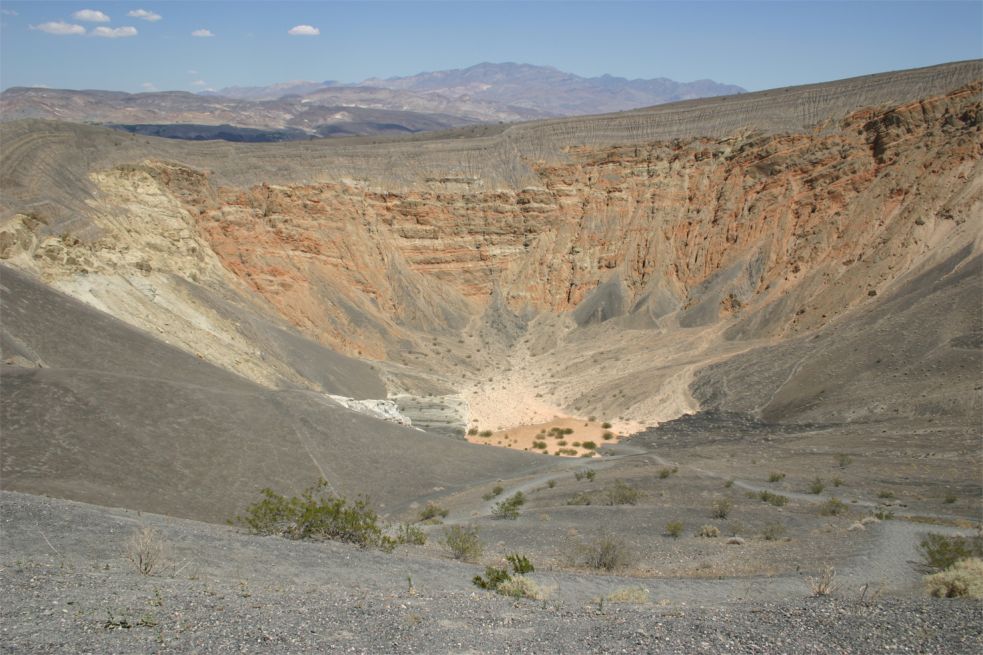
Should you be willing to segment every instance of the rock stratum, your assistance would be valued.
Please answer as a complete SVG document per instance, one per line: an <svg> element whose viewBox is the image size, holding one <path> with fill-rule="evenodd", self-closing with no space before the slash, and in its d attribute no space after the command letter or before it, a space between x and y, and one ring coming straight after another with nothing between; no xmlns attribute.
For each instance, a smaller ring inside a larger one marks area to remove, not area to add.
<svg viewBox="0 0 983 655"><path fill-rule="evenodd" d="M393 399L415 426L453 435L473 426L495 429L565 417L603 416L625 432L701 410L738 412L781 424L873 425L965 436L981 417L981 218L983 214L983 64L971 61L814 85L667 105L624 113L500 126L475 137L461 131L391 139L272 144L179 143L68 123L24 119L0 124L2 184L4 487L211 520L228 514L259 481L297 480L296 470L318 470L347 492L370 492L391 504L542 464L535 455L472 446L353 413L328 398ZM153 496L122 482L129 459L121 449L135 449L169 492ZM190 501L190 482L219 471L208 498L224 498L218 507Z"/></svg>

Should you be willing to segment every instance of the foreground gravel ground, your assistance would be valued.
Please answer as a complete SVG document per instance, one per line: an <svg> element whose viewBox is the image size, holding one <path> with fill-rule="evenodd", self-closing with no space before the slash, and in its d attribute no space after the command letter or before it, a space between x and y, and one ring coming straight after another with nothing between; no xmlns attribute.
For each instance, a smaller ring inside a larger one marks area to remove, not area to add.
<svg viewBox="0 0 983 655"><path fill-rule="evenodd" d="M979 602L900 597L862 600L852 589L828 598L788 597L742 603L693 603L687 596L683 579L675 598L634 605L575 600L561 593L546 601L513 600L475 589L468 581L476 569L457 562L422 557L408 549L387 555L336 544L307 544L241 535L223 527L5 492L0 494L0 599L0 653L646 653L977 653L983 651L983 606ZM169 563L153 576L138 575L121 555L121 544L138 524L160 528L172 546ZM621 586L626 582L600 576L585 576Z"/></svg>

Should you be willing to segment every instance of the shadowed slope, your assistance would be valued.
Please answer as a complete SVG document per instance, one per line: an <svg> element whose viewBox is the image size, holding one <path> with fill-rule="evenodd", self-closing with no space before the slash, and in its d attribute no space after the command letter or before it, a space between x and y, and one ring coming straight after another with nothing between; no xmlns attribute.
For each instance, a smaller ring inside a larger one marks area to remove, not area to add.
<svg viewBox="0 0 983 655"><path fill-rule="evenodd" d="M322 475L342 495L368 494L389 511L442 488L450 488L525 470L544 460L511 451L483 448L405 428L352 413L313 391L270 391L188 355L56 292L6 267L2 271L3 357L22 366L3 366L0 387L3 398L3 488L222 522L255 498L258 488L269 485L284 491L297 491Z"/></svg>

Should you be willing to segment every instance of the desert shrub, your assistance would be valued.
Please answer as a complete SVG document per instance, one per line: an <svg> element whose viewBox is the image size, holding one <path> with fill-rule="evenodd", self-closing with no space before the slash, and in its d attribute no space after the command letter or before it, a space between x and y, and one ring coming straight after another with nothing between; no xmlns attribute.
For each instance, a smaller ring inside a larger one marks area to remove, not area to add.
<svg viewBox="0 0 983 655"><path fill-rule="evenodd" d="M470 436L474 436L478 435L479 430L477 429L479 428L472 428L468 430L467 434Z"/></svg>
<svg viewBox="0 0 983 655"><path fill-rule="evenodd" d="M779 472L771 472L768 477L768 481L772 483L778 482L784 479L787 476L783 473Z"/></svg>
<svg viewBox="0 0 983 655"><path fill-rule="evenodd" d="M150 527L144 527L134 531L126 542L124 551L127 558L138 573L149 576L164 563L166 547L160 532Z"/></svg>
<svg viewBox="0 0 983 655"><path fill-rule="evenodd" d="M551 489L555 487L557 483L556 479L551 479L547 482L547 486Z"/></svg>
<svg viewBox="0 0 983 655"><path fill-rule="evenodd" d="M639 586L635 587L625 587L619 588L609 594L605 598L606 601L612 603L639 604L649 603L650 595L648 590Z"/></svg>
<svg viewBox="0 0 983 655"><path fill-rule="evenodd" d="M890 520L894 519L895 515L893 511L882 509L878 509L873 512L873 516L879 520L883 521L886 520Z"/></svg>
<svg viewBox="0 0 983 655"><path fill-rule="evenodd" d="M590 496L586 493L582 492L579 492L567 500L567 505L590 505L592 501Z"/></svg>
<svg viewBox="0 0 983 655"><path fill-rule="evenodd" d="M947 491L944 497L943 502L947 504L952 504L956 502L958 498L956 494L951 491Z"/></svg>
<svg viewBox="0 0 983 655"><path fill-rule="evenodd" d="M633 560L633 554L628 546L623 540L613 537L602 537L592 542L579 544L575 550L575 559L576 563L590 568L610 571L627 566Z"/></svg>
<svg viewBox="0 0 983 655"><path fill-rule="evenodd" d="M609 431L605 431L602 435L602 439L606 441L613 439L614 435L613 433Z"/></svg>
<svg viewBox="0 0 983 655"><path fill-rule="evenodd" d="M585 441L581 443L581 447L588 450L596 450L597 446L596 442L592 441Z"/></svg>
<svg viewBox="0 0 983 655"><path fill-rule="evenodd" d="M782 538L786 531L784 526L780 523L770 523L763 529L762 536L766 541L776 541Z"/></svg>
<svg viewBox="0 0 983 655"><path fill-rule="evenodd" d="M427 537L426 533L418 527L406 524L401 524L397 531L396 541L400 544L423 545L426 543Z"/></svg>
<svg viewBox="0 0 983 655"><path fill-rule="evenodd" d="M419 518L422 522L436 518L446 518L450 511L431 501L419 512Z"/></svg>
<svg viewBox="0 0 983 655"><path fill-rule="evenodd" d="M521 575L534 572L535 570L534 566L526 556L517 553L513 553L506 556L506 560L510 565L514 573Z"/></svg>
<svg viewBox="0 0 983 655"><path fill-rule="evenodd" d="M659 476L661 479L665 479L671 476L673 472L672 469L668 468L662 468L659 472Z"/></svg>
<svg viewBox="0 0 983 655"><path fill-rule="evenodd" d="M570 448L561 448L556 451L558 455L576 456L578 453L576 449Z"/></svg>
<svg viewBox="0 0 983 655"><path fill-rule="evenodd" d="M950 598L958 597L983 598L983 560L974 557L957 561L944 571L927 576L924 580L927 591L931 596Z"/></svg>
<svg viewBox="0 0 983 655"><path fill-rule="evenodd" d="M877 495L878 499L892 500L896 498L894 492L887 490L881 490Z"/></svg>
<svg viewBox="0 0 983 655"><path fill-rule="evenodd" d="M613 426L612 425L610 422L603 422L601 425L602 429L608 430L609 429Z"/></svg>
<svg viewBox="0 0 983 655"><path fill-rule="evenodd" d="M849 508L847 504L836 498L832 498L820 505L820 514L824 516L836 516L845 513Z"/></svg>
<svg viewBox="0 0 983 655"><path fill-rule="evenodd" d="M589 481L593 481L596 476L596 472L594 470L587 468L574 472L574 476L577 481L580 481L586 479Z"/></svg>
<svg viewBox="0 0 983 655"><path fill-rule="evenodd" d="M767 491L762 491L757 494L758 499L777 507L785 506L789 501L788 497Z"/></svg>
<svg viewBox="0 0 983 655"><path fill-rule="evenodd" d="M486 430L479 432L477 435L483 438L488 438L492 436L493 434L494 433L490 430Z"/></svg>
<svg viewBox="0 0 983 655"><path fill-rule="evenodd" d="M720 531L718 527L709 524L701 527L700 531L697 534L697 536L707 538L715 538L720 536Z"/></svg>
<svg viewBox="0 0 983 655"><path fill-rule="evenodd" d="M684 528L684 524L679 521L671 521L666 524L665 529L667 535L673 538L678 538L682 535Z"/></svg>
<svg viewBox="0 0 983 655"><path fill-rule="evenodd" d="M926 567L933 570L940 571L950 567L960 560L975 558L983 558L983 537L976 535L972 537L957 535L950 536L936 533L929 533L923 537L919 544L918 551Z"/></svg>
<svg viewBox="0 0 983 655"><path fill-rule="evenodd" d="M841 468L845 468L852 462L852 458L848 455L844 453L839 453L834 455L834 460L835 464Z"/></svg>
<svg viewBox="0 0 983 655"><path fill-rule="evenodd" d="M482 496L484 500L488 501L495 497L499 496L504 490L503 485L497 485L491 490Z"/></svg>
<svg viewBox="0 0 983 655"><path fill-rule="evenodd" d="M492 518L499 519L514 520L518 518L519 514L519 509L525 502L525 497L522 491L518 491L513 496L501 501L494 506L492 510Z"/></svg>
<svg viewBox="0 0 983 655"><path fill-rule="evenodd" d="M816 577L807 577L806 579L811 591L814 596L830 596L836 587L834 581L836 573L835 568L827 564L823 568Z"/></svg>
<svg viewBox="0 0 983 655"><path fill-rule="evenodd" d="M723 519L727 519L732 507L732 502L728 499L722 498L715 501L712 507L711 514L711 518Z"/></svg>
<svg viewBox="0 0 983 655"><path fill-rule="evenodd" d="M559 440L558 442L557 440L557 445L562 447L563 446L567 446L568 444L569 443L565 440Z"/></svg>
<svg viewBox="0 0 983 655"><path fill-rule="evenodd" d="M612 487L609 487L606 491L608 505L635 505L641 497L641 492L621 480L617 480Z"/></svg>
<svg viewBox="0 0 983 655"><path fill-rule="evenodd" d="M536 600L541 600L545 598L545 593L535 582L521 575L510 576L510 579L500 584L496 591L500 594L513 598L526 598Z"/></svg>
<svg viewBox="0 0 983 655"><path fill-rule="evenodd" d="M544 441L533 441L531 446L535 449L541 449L545 450L548 446L546 442Z"/></svg>
<svg viewBox="0 0 983 655"><path fill-rule="evenodd" d="M724 482L724 487L726 488L730 488L734 485L734 481L733 479L729 479Z"/></svg>
<svg viewBox="0 0 983 655"><path fill-rule="evenodd" d="M581 442L577 441L575 441L571 444L574 448L578 448L581 447Z"/></svg>
<svg viewBox="0 0 983 655"><path fill-rule="evenodd" d="M566 428L562 430L562 434L567 435L572 435L575 431L571 428Z"/></svg>
<svg viewBox="0 0 983 655"><path fill-rule="evenodd" d="M825 487L825 484L821 478L817 477L809 484L808 492L812 494L818 494L822 492Z"/></svg>
<svg viewBox="0 0 983 655"><path fill-rule="evenodd" d="M495 591L500 594L516 598L527 598L538 599L542 598L542 593L539 587L532 581L523 576L528 573L534 572L535 568L528 558L516 553L505 556L511 571L490 566L486 567L485 576L476 575L471 582L480 588Z"/></svg>
<svg viewBox="0 0 983 655"><path fill-rule="evenodd" d="M462 526L454 525L444 530L444 543L451 552L454 558L463 561L475 561L480 557L483 549L477 526Z"/></svg>
<svg viewBox="0 0 983 655"><path fill-rule="evenodd" d="M838 476L834 476L831 481L834 487L839 487L843 485L843 479Z"/></svg>
<svg viewBox="0 0 983 655"><path fill-rule="evenodd" d="M292 539L326 539L344 541L365 547L374 546L391 551L396 542L384 534L378 522L378 515L371 508L367 499L361 498L351 503L344 499L322 491L328 484L323 479L302 492L301 496L287 498L267 488L260 491L264 498L246 508L245 514L236 517L235 522L245 526L255 534L279 535Z"/></svg>

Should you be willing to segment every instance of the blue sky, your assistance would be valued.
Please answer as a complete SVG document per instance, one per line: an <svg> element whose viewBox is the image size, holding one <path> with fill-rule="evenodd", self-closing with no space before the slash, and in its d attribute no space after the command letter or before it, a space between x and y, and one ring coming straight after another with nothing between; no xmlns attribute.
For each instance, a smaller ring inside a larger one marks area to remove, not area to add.
<svg viewBox="0 0 983 655"><path fill-rule="evenodd" d="M197 90L235 85L260 85L296 79L355 81L467 66L484 61L544 64L589 77L606 73L631 78L667 77L681 81L708 78L754 90L983 57L983 2L889 2L812 1L730 2L204 2L21 2L0 0L0 85L124 90Z"/></svg>

